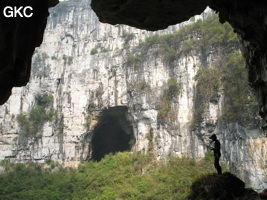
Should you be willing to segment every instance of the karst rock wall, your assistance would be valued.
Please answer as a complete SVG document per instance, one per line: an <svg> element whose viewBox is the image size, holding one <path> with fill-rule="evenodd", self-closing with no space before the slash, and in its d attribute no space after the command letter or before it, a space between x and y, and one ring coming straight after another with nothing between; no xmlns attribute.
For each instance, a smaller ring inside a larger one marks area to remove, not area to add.
<svg viewBox="0 0 267 200"><path fill-rule="evenodd" d="M127 66L128 50L133 48L142 40L156 33L133 28L123 25L112 26L107 24L102 24L91 9L89 0L64 2L60 4L51 11L44 37L44 41L41 47L36 49L32 62L32 76L28 86L21 88L16 88L7 103L0 107L1 111L0 120L0 160L8 158L15 162L26 162L30 161L41 162L50 159L61 162L66 166L76 166L80 161L90 158L92 151L92 140L95 128L100 124L104 111L114 108L116 110L107 112L115 117L117 113L125 117L118 123L127 134L133 134L135 140L131 149L133 151L152 152L157 159L164 159L169 155L188 156L196 158L204 157L205 152L207 151L208 137L212 132L217 133L219 138L222 142L222 155L223 159L231 169L256 189L266 188L266 144L263 131L259 128L242 126L238 124L229 124L221 123L218 119L223 99L223 94L217 104L210 102L201 127L196 130L191 130L190 123L193 118L194 102L194 94L196 85L195 76L202 63L199 52L192 51L189 55L185 55L176 60L174 67L170 67L161 56L148 55L140 68ZM28 113L37 105L36 96L45 94L53 96L52 108L56 111L57 120L46 121L35 135L27 135L18 124L17 116L22 113ZM181 84L180 92L170 104L174 114L168 123L160 123L158 118L159 112L158 103L164 92L167 81L172 78ZM157 33L162 34L172 33L183 25L175 25ZM203 18L209 14L205 13L198 17ZM211 64L210 55L206 62Z"/></svg>
<svg viewBox="0 0 267 200"><path fill-rule="evenodd" d="M103 22L113 24L127 24L139 28L149 30L156 30L163 29L170 25L183 22L184 20L188 20L192 15L201 13L207 5L219 13L221 23L229 22L239 36L243 46L243 51L249 73L249 81L256 94L259 104L261 117L266 120L266 85L266 79L265 75L266 69L266 29L267 3L263 1L250 1L244 2L240 0L236 0L232 1L228 0L206 0L198 1L194 0L186 1L152 1L148 0L144 1L126 1L122 2L117 0L101 1L103 0L92 0L92 7L99 17L100 21Z"/></svg>

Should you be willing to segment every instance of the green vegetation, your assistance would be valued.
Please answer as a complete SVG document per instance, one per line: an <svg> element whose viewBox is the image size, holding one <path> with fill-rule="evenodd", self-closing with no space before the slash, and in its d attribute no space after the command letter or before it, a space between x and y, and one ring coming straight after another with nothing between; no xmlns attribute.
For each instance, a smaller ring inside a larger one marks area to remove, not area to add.
<svg viewBox="0 0 267 200"><path fill-rule="evenodd" d="M73 64L73 57L72 56L68 56L64 54L62 58L63 58L64 62L64 65L68 64L69 65Z"/></svg>
<svg viewBox="0 0 267 200"><path fill-rule="evenodd" d="M30 136L34 136L36 137L38 132L41 130L45 122L52 121L56 116L56 111L52 108L53 102L53 97L52 95L44 94L37 94L35 97L36 106L33 108L27 113L22 113L18 115L17 114L17 119L20 129L21 130L23 134Z"/></svg>
<svg viewBox="0 0 267 200"><path fill-rule="evenodd" d="M138 53L136 53L130 52L129 54L128 52L127 59L127 60L125 64L130 67L132 67L136 70L141 68L143 61L144 63L145 58L142 54Z"/></svg>
<svg viewBox="0 0 267 200"><path fill-rule="evenodd" d="M47 53L45 52L41 52L36 50L32 61L32 74L37 77L42 78L46 78L48 77L50 72L50 68L49 64L46 64L47 60L49 57Z"/></svg>
<svg viewBox="0 0 267 200"><path fill-rule="evenodd" d="M217 15L213 14L203 21L199 20L193 24L184 27L175 33L160 36L156 34L139 43L137 47L128 53L127 60L125 64L128 67L132 67L136 70L141 69L143 64L149 56L156 56L161 57L170 70L175 67L175 63L181 56L199 53L201 57L201 66L195 78L197 82L194 104L195 111L191 125L194 130L202 120L202 116L209 102L218 103L219 98L219 94L222 90L224 94L222 113L222 119L228 123L235 122L244 122L251 120L252 112L256 113L257 105L255 98L251 93L248 84L247 76L244 61L240 52L240 46L236 35L231 27L228 23L220 24ZM157 105L159 112L159 118L160 122L165 122L172 119L174 115L171 106L174 97L181 86L173 84L174 86L169 85L169 89L166 90ZM216 61L212 63L212 66L207 66L207 60L212 55ZM167 92L173 93L173 96Z"/></svg>
<svg viewBox="0 0 267 200"><path fill-rule="evenodd" d="M84 126L86 129L89 129L92 119L92 112L96 109L96 105L93 103L91 103L87 106L86 111L84 114L85 121Z"/></svg>
<svg viewBox="0 0 267 200"><path fill-rule="evenodd" d="M174 118L175 114L172 110L171 108L172 100L179 95L181 89L181 85L174 79L169 79L165 87L167 88L164 91L163 95L160 100L157 104L158 114L158 118L159 122L164 123L168 121L168 120L172 120Z"/></svg>
<svg viewBox="0 0 267 200"><path fill-rule="evenodd" d="M131 40L133 40L135 36L134 33L123 32L122 38L123 36L124 40L124 48L126 48Z"/></svg>
<svg viewBox="0 0 267 200"><path fill-rule="evenodd" d="M99 107L103 106L103 98L102 97L104 93L103 86L104 85L100 85L96 91L95 92L95 96L97 100L98 104L98 108Z"/></svg>
<svg viewBox="0 0 267 200"><path fill-rule="evenodd" d="M136 90L142 91L149 87L145 80L140 81L142 82L136 84Z"/></svg>
<svg viewBox="0 0 267 200"><path fill-rule="evenodd" d="M149 133L146 134L146 139L147 139L149 143L148 144L148 153L151 153L153 156L153 143L154 133L152 127L150 127L150 129Z"/></svg>
<svg viewBox="0 0 267 200"><path fill-rule="evenodd" d="M257 113L257 105L255 97L252 94L248 84L248 79L243 58L240 51L233 51L233 52L223 56L221 61L215 64L210 68L206 68L204 67L199 70L197 76L195 77L197 81L197 88L195 110L194 117L195 123L202 120L201 119L208 102L218 103L218 92L223 91L224 95L224 99L221 116L224 121L229 123L233 122L237 122L242 123L250 121L252 113Z"/></svg>
<svg viewBox="0 0 267 200"><path fill-rule="evenodd" d="M245 122L252 119L250 117L253 112L256 113L257 106L255 98L251 93L248 84L248 80L245 67L245 64L240 51L238 40L232 29L228 23L222 25L218 22L217 17L214 15L203 21L199 21L195 24L191 25L183 30L188 36L187 42L192 42L193 46L189 45L185 48L187 49L199 47L201 51L205 59L205 54L202 52L206 49L211 49L215 52L211 52L212 56L217 55L218 57L211 67L206 67L205 61L203 61L203 65L199 70L195 79L197 82L197 89L195 97L195 107L194 118L191 123L192 129L197 128L198 124L202 119L202 115L206 107L209 102L218 103L219 97L218 93L223 91L224 95L224 98L222 110L222 119L228 123L235 122ZM190 39L190 35L198 35L199 40L197 41Z"/></svg>
<svg viewBox="0 0 267 200"><path fill-rule="evenodd" d="M0 192L0 200L23 199L39 199L46 200L65 199L69 199L72 189L72 185L67 182L70 178L68 171L62 168L56 173L52 173L50 168L46 170L42 169L40 165L32 163L30 164L8 164L9 170L5 174L0 176L1 181L0 182L1 187ZM6 167L7 164L3 165Z"/></svg>
<svg viewBox="0 0 267 200"><path fill-rule="evenodd" d="M12 164L5 161L0 164L6 168L6 173L0 175L0 199L6 200L25 199L40 199L44 200L69 199L77 200L80 199L90 199L107 200L118 199L131 200L154 199L152 200L172 199L183 200L189 195L192 182L203 173L214 172L214 170L211 157L200 161L196 161L191 159L171 157L167 163L156 162L151 156L139 153L134 154L125 152L112 155L108 155L99 162L91 162L80 165L78 169L74 169L62 168L50 160L46 162L46 168L36 164Z"/></svg>
<svg viewBox="0 0 267 200"><path fill-rule="evenodd" d="M68 65L71 65L73 62L73 57L69 56L68 59L68 63L67 61Z"/></svg>
<svg viewBox="0 0 267 200"><path fill-rule="evenodd" d="M236 36L231 27L228 23L220 24L217 15L213 14L203 21L199 20L194 24L185 26L175 33L163 35L160 36L156 34L150 37L147 37L144 42L140 42L139 46L130 53L129 54L129 59L132 60L131 56L137 54L134 52L140 52L140 56L139 60L144 61L148 54L157 56L162 56L167 65L174 66L174 61L179 59L182 55L189 54L193 51L203 52L214 48L218 49L222 49L226 52L230 52L234 49L236 49L240 46Z"/></svg>
<svg viewBox="0 0 267 200"><path fill-rule="evenodd" d="M218 92L219 88L221 84L222 73L221 69L217 68L211 68L203 67L199 69L195 79L197 82L197 88L195 100L194 123L193 121L191 125L193 127L192 128L197 126L197 122L201 121L202 115L203 114L208 102L213 98L213 100L216 101L217 99L212 97L215 97ZM215 102L216 103L218 103L219 102Z"/></svg>
<svg viewBox="0 0 267 200"><path fill-rule="evenodd" d="M91 50L90 54L93 55L97 54L98 52L96 48L95 48L91 49Z"/></svg>
<svg viewBox="0 0 267 200"><path fill-rule="evenodd" d="M101 51L101 53L105 53L109 51L110 51L110 50L106 48L102 48Z"/></svg>
<svg viewBox="0 0 267 200"><path fill-rule="evenodd" d="M222 82L224 90L225 95L225 99L222 116L223 120L227 122L247 122L251 121L252 117L252 113L257 113L258 107L257 102L255 97L252 93L248 84L248 79L243 58L240 52L234 52L226 56L227 60L223 69L223 73Z"/></svg>
<svg viewBox="0 0 267 200"><path fill-rule="evenodd" d="M52 56L51 58L52 60L56 60L58 58L56 56Z"/></svg>
<svg viewBox="0 0 267 200"><path fill-rule="evenodd" d="M167 89L165 92L166 92L166 94L167 98L171 100L172 99L177 95L179 94L181 87L179 83L176 83L178 82L174 79L169 79L167 83L168 88Z"/></svg>

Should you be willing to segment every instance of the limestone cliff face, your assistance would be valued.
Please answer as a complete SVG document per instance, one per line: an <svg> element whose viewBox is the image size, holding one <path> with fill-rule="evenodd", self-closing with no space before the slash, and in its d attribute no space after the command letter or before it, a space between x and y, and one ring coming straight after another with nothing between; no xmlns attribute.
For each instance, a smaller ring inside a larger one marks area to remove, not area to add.
<svg viewBox="0 0 267 200"><path fill-rule="evenodd" d="M222 158L230 168L257 189L266 188L266 155L267 149L263 131L258 126L244 125L236 123L223 123L219 118L224 99L223 92L219 92L217 101L208 102L201 124L198 128L192 130L192 123L196 101L196 76L203 63L203 56L199 51L193 50L187 54L183 54L170 65L160 54L155 54L156 49L150 48L142 61L138 60L138 56L142 53L136 46L147 37L156 33L140 30L122 25L113 26L100 23L89 6L90 2L85 0L77 2L73 1L63 2L51 11L42 46L37 49L32 60L32 78L26 87L13 90L13 94L6 104L0 107L0 160L8 158L15 162L24 162L31 161L44 162L49 158L63 163L67 166L76 165L83 160L92 159L99 160L104 153L129 149L133 151L152 152L157 159L164 159L169 155L188 156L196 158L204 157L208 145L207 137L212 133L217 133L222 145ZM169 104L169 111L166 118L161 108L165 106L164 94L174 80L177 92L172 98ZM34 116L47 112L53 113L44 117L42 123L37 125L33 122L29 125L24 119L34 120ZM205 62L210 66L216 59L217 53L212 54L212 49L206 49ZM156 34L168 34L177 30L183 25L177 25L161 31ZM193 20L204 17L209 14L205 13ZM45 102L51 102L48 106L44 108ZM124 138L118 142L118 138ZM39 110L34 110L38 106Z"/></svg>

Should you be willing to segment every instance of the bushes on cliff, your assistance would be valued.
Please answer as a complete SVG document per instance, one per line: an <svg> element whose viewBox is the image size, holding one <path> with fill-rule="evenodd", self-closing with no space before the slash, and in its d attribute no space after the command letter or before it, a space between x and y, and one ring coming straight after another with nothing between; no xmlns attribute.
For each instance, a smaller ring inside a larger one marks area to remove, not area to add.
<svg viewBox="0 0 267 200"><path fill-rule="evenodd" d="M133 33L131 33L124 31L122 36L124 39L124 48L127 48L130 41L134 39L135 38L135 34Z"/></svg>
<svg viewBox="0 0 267 200"><path fill-rule="evenodd" d="M206 57L206 51L214 49L220 50L224 52L231 52L239 48L239 42L236 35L228 22L223 24L219 23L218 16L215 14L211 14L204 20L199 20L195 23L183 27L174 33L164 35L160 35L156 34L152 36L145 38L145 40L139 43L139 45L129 53L129 57L137 52L141 52L143 62L147 58L146 54L158 56L162 57L164 62L169 66L174 67L174 62L179 59L183 55L187 55L193 51L197 51L203 53L202 57Z"/></svg>
<svg viewBox="0 0 267 200"><path fill-rule="evenodd" d="M219 62L215 63L211 68L203 67L199 69L195 79L197 83L195 99L195 104L194 119L195 123L201 121L202 115L207 106L209 102L216 103L217 105L219 97L218 94L220 92L224 96L222 109L222 113L221 117L224 121L229 123L234 122L244 123L252 120L253 113L257 113L257 105L255 97L251 92L248 83L247 70L246 72L244 61L240 51L232 51L234 52L224 55L221 59L221 63Z"/></svg>
<svg viewBox="0 0 267 200"><path fill-rule="evenodd" d="M219 88L221 85L222 70L218 68L214 67L211 68L203 67L198 70L196 77L195 75L195 79L197 82L195 97L194 102L195 102L194 107L194 112L193 114L194 120L191 125L192 128L196 126L197 126L197 124L201 119L205 109L206 109L207 103L209 103L212 98L214 102L215 101L218 99L214 98L213 98L218 92Z"/></svg>
<svg viewBox="0 0 267 200"><path fill-rule="evenodd" d="M143 63L145 58L144 57L144 56L138 53L132 53L132 52L128 54L127 57L126 65L130 67L134 67L132 68L136 70L141 68L142 64Z"/></svg>
<svg viewBox="0 0 267 200"><path fill-rule="evenodd" d="M252 120L253 113L257 113L258 108L255 96L252 93L250 88L248 84L248 79L243 58L240 52L233 52L227 56L227 61L224 66L223 71L223 75L222 79L225 96L224 105L222 111L222 117L224 121L229 122L247 122Z"/></svg>
<svg viewBox="0 0 267 200"><path fill-rule="evenodd" d="M168 80L165 86L162 87L165 87L163 94L160 100L157 104L156 107L158 110L158 120L161 122L167 122L168 120L172 120L175 116L175 115L171 108L172 100L179 95L181 88L180 82L179 84L176 79L172 78L173 79L168 79Z"/></svg>
<svg viewBox="0 0 267 200"><path fill-rule="evenodd" d="M64 54L62 58L63 58L64 62L64 65L68 64L69 65L73 64L73 57L72 56L68 56Z"/></svg>
<svg viewBox="0 0 267 200"><path fill-rule="evenodd" d="M141 69L148 56L161 57L166 66L168 66L172 75L176 62L183 56L199 53L200 57L201 65L195 79L197 83L196 87L194 111L194 118L192 121L192 127L197 127L197 124L202 120L203 114L209 102L217 104L220 97L219 92L223 92L224 97L222 112L222 119L228 123L235 122L242 122L250 120L253 112L255 112L257 105L254 97L251 93L248 86L248 80L244 63L240 50L240 45L236 35L231 27L228 23L220 24L216 14L211 14L204 20L199 20L195 23L183 27L175 33L163 35L155 35L148 37L143 41L134 49L128 53L126 66L134 67L134 69ZM156 106L159 110L159 120L165 122L171 120L172 112L171 104L173 99L164 94L158 102ZM208 65L207 60L210 60Z"/></svg>
<svg viewBox="0 0 267 200"><path fill-rule="evenodd" d="M96 48L92 48L94 49L91 49L90 54L93 55L97 54L98 52Z"/></svg>
<svg viewBox="0 0 267 200"><path fill-rule="evenodd" d="M56 111L52 108L53 102L53 97L52 95L44 94L37 94L35 97L36 106L33 107L29 112L25 112L18 115L17 114L17 119L20 129L23 133L23 134L31 136L37 136L36 134L38 133L43 126L45 122L47 122L53 120L56 115Z"/></svg>

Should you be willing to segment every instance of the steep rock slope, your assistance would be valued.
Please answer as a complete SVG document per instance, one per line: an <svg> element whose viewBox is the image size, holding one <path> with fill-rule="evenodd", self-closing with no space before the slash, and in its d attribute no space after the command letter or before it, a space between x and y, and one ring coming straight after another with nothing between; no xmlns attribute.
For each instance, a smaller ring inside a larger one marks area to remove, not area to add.
<svg viewBox="0 0 267 200"><path fill-rule="evenodd" d="M61 3L51 12L42 46L36 51L32 61L33 65L31 82L24 88L15 90L13 95L7 103L1 107L1 159L9 158L16 162L38 161L43 162L48 159L60 161L66 165L76 165L82 160L92 159L99 160L106 153L128 149L132 151L152 152L157 159L163 159L169 155L189 156L199 158L204 156L208 144L207 137L214 131L222 142L222 152L223 158L232 171L238 174L256 188L266 187L266 143L263 130L259 129L260 125L240 123L236 121L227 123L219 118L225 101L223 89L218 91L214 95L205 100L205 106L198 115L196 111L199 106L199 87L197 77L200 68L204 66L210 67L219 60L222 53L218 47L194 48L187 42L198 40L202 37L192 33L173 45L177 47L174 54L173 49L163 48L164 52L160 52L160 40L156 34L165 35L172 33L180 29L183 25L177 25L156 33L139 30L122 25L113 26L100 23L90 7L88 1L70 1ZM205 13L190 20L195 22L199 18L204 18L209 14ZM113 131L119 129L120 133Z"/></svg>

